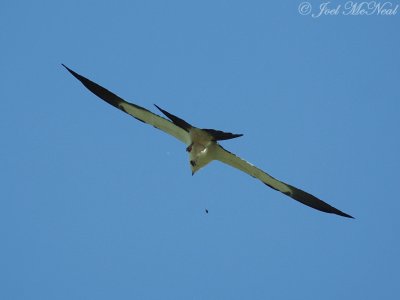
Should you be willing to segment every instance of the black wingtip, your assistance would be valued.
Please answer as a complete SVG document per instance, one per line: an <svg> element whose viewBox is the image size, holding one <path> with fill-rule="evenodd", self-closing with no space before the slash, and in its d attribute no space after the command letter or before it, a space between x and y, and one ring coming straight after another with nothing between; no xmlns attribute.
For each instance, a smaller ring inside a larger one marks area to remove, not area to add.
<svg viewBox="0 0 400 300"><path fill-rule="evenodd" d="M62 64L62 66L66 68L68 72L74 76L77 79L89 90L94 94L116 108L120 108L119 104L124 101L116 95L103 87L94 82L79 74L74 71L66 66L67 65Z"/></svg>
<svg viewBox="0 0 400 300"><path fill-rule="evenodd" d="M166 111L155 104L154 104L157 109L159 110L173 122L174 124L188 132L192 127L192 125L191 125L182 119Z"/></svg>
<svg viewBox="0 0 400 300"><path fill-rule="evenodd" d="M328 207L324 207L325 209L326 210L321 209L319 210L334 214L344 217L352 219L356 219L354 217L337 209L334 207L324 202ZM323 202L322 200L319 201Z"/></svg>
<svg viewBox="0 0 400 300"><path fill-rule="evenodd" d="M339 210L335 209L335 211L330 212L330 213L338 215L344 217L352 219L356 219L354 217Z"/></svg>
<svg viewBox="0 0 400 300"><path fill-rule="evenodd" d="M334 214L344 217L354 219L354 217L341 211L338 209L319 199L313 195L306 192L302 190L289 185L289 186L292 191L291 193L285 193L285 194L294 199L308 206L323 212Z"/></svg>
<svg viewBox="0 0 400 300"><path fill-rule="evenodd" d="M75 77L77 77L78 74L72 70L64 64L62 63L61 65L66 69Z"/></svg>
<svg viewBox="0 0 400 300"><path fill-rule="evenodd" d="M83 83L85 83L82 81L89 81L88 79L80 75L68 67L64 64L62 63L61 65L71 74L76 78Z"/></svg>
<svg viewBox="0 0 400 300"><path fill-rule="evenodd" d="M353 219L356 219L354 217L345 213L340 211L340 213L335 213L341 216Z"/></svg>

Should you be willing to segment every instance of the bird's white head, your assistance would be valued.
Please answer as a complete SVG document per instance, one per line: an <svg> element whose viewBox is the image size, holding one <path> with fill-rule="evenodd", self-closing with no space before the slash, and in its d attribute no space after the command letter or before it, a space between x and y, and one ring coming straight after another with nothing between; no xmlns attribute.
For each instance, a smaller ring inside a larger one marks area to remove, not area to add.
<svg viewBox="0 0 400 300"><path fill-rule="evenodd" d="M209 147L205 147L204 145L197 143L192 143L191 145L187 147L187 151L189 152L189 162L191 170L193 175L199 170L213 160L210 154L210 150Z"/></svg>

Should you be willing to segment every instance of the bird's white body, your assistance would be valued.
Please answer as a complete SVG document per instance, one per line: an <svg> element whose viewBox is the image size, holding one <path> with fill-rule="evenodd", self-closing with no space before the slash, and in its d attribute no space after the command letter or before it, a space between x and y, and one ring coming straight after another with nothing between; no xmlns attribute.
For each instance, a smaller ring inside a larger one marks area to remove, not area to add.
<svg viewBox="0 0 400 300"><path fill-rule="evenodd" d="M212 140L212 136L208 133L200 129L196 128L192 128L189 132L191 142L187 149L189 153L189 160L192 172L192 175L200 169L205 166L213 160L215 159L215 148L217 147L217 143Z"/></svg>

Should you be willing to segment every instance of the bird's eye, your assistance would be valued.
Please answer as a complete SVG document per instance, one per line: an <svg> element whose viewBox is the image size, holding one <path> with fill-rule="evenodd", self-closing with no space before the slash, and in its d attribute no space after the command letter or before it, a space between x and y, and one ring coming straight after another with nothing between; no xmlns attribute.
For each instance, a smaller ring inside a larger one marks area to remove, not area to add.
<svg viewBox="0 0 400 300"><path fill-rule="evenodd" d="M190 163L193 167L196 166L196 162L193 160L191 160Z"/></svg>

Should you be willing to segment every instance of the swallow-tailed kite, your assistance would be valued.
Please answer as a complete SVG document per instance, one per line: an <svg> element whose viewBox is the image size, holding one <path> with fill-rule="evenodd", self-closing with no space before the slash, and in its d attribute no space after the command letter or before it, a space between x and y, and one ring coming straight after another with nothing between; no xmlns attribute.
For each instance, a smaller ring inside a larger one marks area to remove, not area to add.
<svg viewBox="0 0 400 300"><path fill-rule="evenodd" d="M345 217L354 218L351 216L341 211L312 195L302 190L276 179L260 169L223 148L218 141L240 137L243 134L235 134L212 129L201 129L193 126L182 119L170 113L155 105L168 119L162 117L142 107L124 100L108 90L77 73L63 65L66 69L88 89L97 96L106 102L128 114L140 121L151 125L173 136L188 146L185 151L189 152L189 161L192 175L212 161L218 160L244 172L259 180L269 187L282 193L308 206L323 212L335 214Z"/></svg>

